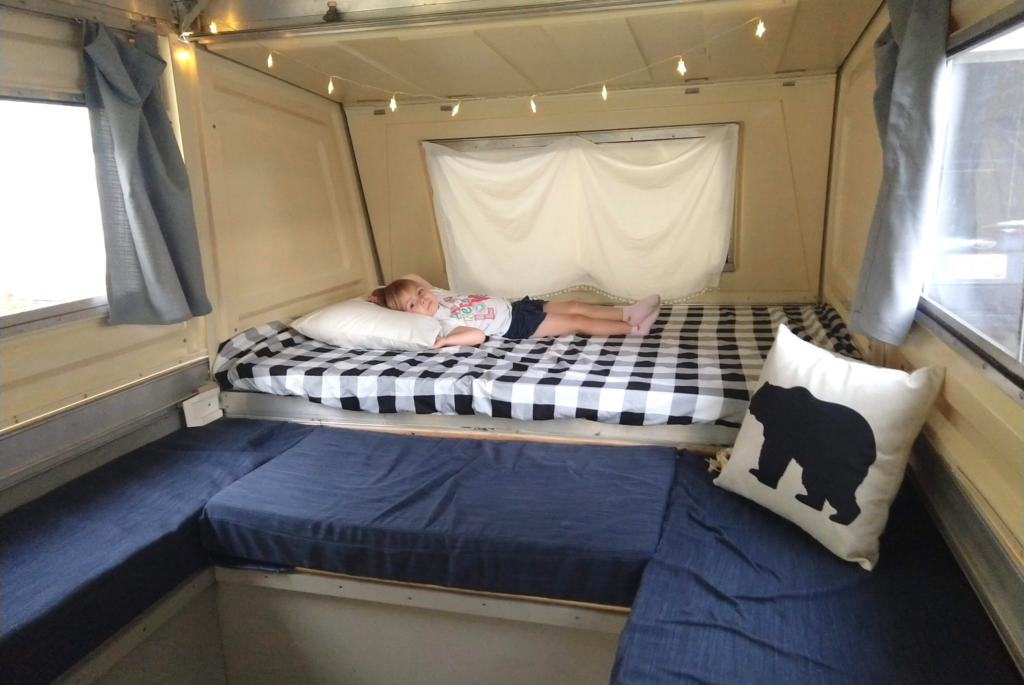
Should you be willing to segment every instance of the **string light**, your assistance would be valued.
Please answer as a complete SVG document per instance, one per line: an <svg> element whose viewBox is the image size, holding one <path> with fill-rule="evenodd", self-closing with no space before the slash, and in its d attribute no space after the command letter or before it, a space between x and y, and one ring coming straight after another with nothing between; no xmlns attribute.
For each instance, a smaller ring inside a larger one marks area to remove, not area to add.
<svg viewBox="0 0 1024 685"><path fill-rule="evenodd" d="M607 100L608 96L608 92L605 84L602 87L602 96L603 100Z"/></svg>
<svg viewBox="0 0 1024 685"><path fill-rule="evenodd" d="M451 116L453 117L457 115L459 111L460 107L461 101L458 101L453 107Z"/></svg>
<svg viewBox="0 0 1024 685"><path fill-rule="evenodd" d="M179 49L176 54L180 61L187 61L191 59L190 53L185 49Z"/></svg>
<svg viewBox="0 0 1024 685"><path fill-rule="evenodd" d="M546 91L536 94L530 98L531 112L537 113L535 97L573 93L602 84L602 97L606 99L607 81L616 81L666 63L674 59L678 59L677 69L680 75L685 75L687 71L683 56L706 46L724 36L740 30L754 22L758 22L756 34L759 39L766 31L763 21L756 17L740 23L713 36L707 37L703 40L701 45L696 45L675 56L649 63L642 67L608 77L601 81L586 83L571 87ZM390 105L393 112L397 107L396 98L397 94L409 95L415 98L425 98L449 103L451 98L427 92L389 91L374 85L363 83L347 77L328 73L298 58L277 51L279 56L291 61L309 70L329 77L328 94L332 94L334 90L333 82L335 78L358 87L385 93L392 92ZM244 37L255 45L268 50L268 67L273 67L273 55L268 46L256 39L243 33ZM473 98L478 101L498 101L522 98L521 94L491 97ZM232 30L239 30L229 22L220 21ZM211 33L216 33L216 22L210 22ZM177 56L183 61L191 58L182 55L180 50ZM453 111L453 117L458 108L457 104Z"/></svg>
<svg viewBox="0 0 1024 685"><path fill-rule="evenodd" d="M272 68L273 66L273 57L272 53L268 53L267 64L268 68Z"/></svg>

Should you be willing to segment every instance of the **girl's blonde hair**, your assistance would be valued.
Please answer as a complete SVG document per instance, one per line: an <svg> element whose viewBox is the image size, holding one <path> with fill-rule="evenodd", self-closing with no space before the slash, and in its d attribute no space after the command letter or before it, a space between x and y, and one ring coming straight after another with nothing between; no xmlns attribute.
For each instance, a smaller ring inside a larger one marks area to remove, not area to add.
<svg viewBox="0 0 1024 685"><path fill-rule="evenodd" d="M370 295L369 300L374 303L386 308L399 311L404 311L402 300L402 296L408 292L418 287L418 285L415 281L408 279L398 279L386 285L375 289Z"/></svg>

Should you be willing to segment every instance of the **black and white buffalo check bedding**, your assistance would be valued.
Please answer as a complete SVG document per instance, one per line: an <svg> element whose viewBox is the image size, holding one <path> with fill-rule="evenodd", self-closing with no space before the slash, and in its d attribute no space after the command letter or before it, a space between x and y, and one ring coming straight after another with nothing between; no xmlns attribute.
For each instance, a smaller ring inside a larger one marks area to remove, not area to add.
<svg viewBox="0 0 1024 685"><path fill-rule="evenodd" d="M305 337L278 322L258 326L234 336L221 347L214 368L215 376L223 388L298 396L333 407L378 413L473 414L528 420L576 418L627 425L685 424L696 423L738 427L779 324L785 324L803 340L854 358L860 357L841 318L830 305L748 306L681 305L664 307L649 336L588 337L578 336L518 341L490 338L480 346L409 352L340 349Z"/></svg>

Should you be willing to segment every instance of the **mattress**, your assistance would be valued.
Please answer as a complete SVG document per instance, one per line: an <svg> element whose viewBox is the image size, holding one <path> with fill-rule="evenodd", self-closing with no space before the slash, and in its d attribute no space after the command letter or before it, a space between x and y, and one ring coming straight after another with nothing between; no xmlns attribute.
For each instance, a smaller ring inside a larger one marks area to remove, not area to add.
<svg viewBox="0 0 1024 685"><path fill-rule="evenodd" d="M831 306L821 305L723 306L696 305L664 307L649 336L576 336L518 341L491 338L479 346L415 352L377 351L341 349L305 337L278 322L253 327L233 337L221 347L214 366L215 377L223 388L302 397L340 409L380 413L471 414L526 420L567 419L578 418L623 425L708 424L738 428L778 326L784 324L804 340L852 358L860 358L843 321Z"/></svg>
<svg viewBox="0 0 1024 685"><path fill-rule="evenodd" d="M871 573L836 557L798 527L742 497L713 486L704 460L682 452L662 538L648 567L620 641L612 678L612 685L677 685L681 683L822 685L903 684L1021 683L1021 678L992 624L916 493L906 482L894 505L882 543L880 563Z"/></svg>
<svg viewBox="0 0 1024 685"><path fill-rule="evenodd" d="M221 561L232 557L250 565L272 564L447 587L624 606L632 602L644 568L656 547L675 470L675 449L662 447L633 448L437 438L324 428L318 428L301 443L216 494L205 506L200 529L205 547Z"/></svg>

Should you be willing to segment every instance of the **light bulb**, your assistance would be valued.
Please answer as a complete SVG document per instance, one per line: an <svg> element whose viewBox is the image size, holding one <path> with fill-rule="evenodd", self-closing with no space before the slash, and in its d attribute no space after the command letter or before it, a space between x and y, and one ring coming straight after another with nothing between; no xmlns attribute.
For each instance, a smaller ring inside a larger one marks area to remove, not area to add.
<svg viewBox="0 0 1024 685"><path fill-rule="evenodd" d="M453 116L453 117L458 114L460 106L461 103L456 103L453 108L451 116Z"/></svg>
<svg viewBox="0 0 1024 685"><path fill-rule="evenodd" d="M678 63L677 70L681 75L685 75L687 69L684 62L682 58L680 58Z"/></svg>
<svg viewBox="0 0 1024 685"><path fill-rule="evenodd" d="M272 53L268 53L267 64L268 68L272 68L273 66L273 58Z"/></svg>
<svg viewBox="0 0 1024 685"><path fill-rule="evenodd" d="M329 80L328 90L328 94L332 94L334 89L333 82L333 78L332 76Z"/></svg>
<svg viewBox="0 0 1024 685"><path fill-rule="evenodd" d="M216 22L211 22L209 26L210 32L210 33L215 34L218 32Z"/></svg>
<svg viewBox="0 0 1024 685"><path fill-rule="evenodd" d="M397 105L396 100L394 95L393 95L390 101L389 106L392 112L393 112L397 109Z"/></svg>
<svg viewBox="0 0 1024 685"><path fill-rule="evenodd" d="M537 109L535 102L533 98L531 98L530 103L531 109L533 113L536 113Z"/></svg>
<svg viewBox="0 0 1024 685"><path fill-rule="evenodd" d="M765 25L763 21L759 21L757 28L755 33L758 38L762 37L766 30Z"/></svg>
<svg viewBox="0 0 1024 685"><path fill-rule="evenodd" d="M602 85L602 96L603 100L607 100L608 96L608 92L606 86Z"/></svg>
<svg viewBox="0 0 1024 685"><path fill-rule="evenodd" d="M181 49L176 52L177 58L181 61L187 61L191 59L190 53L185 49Z"/></svg>

